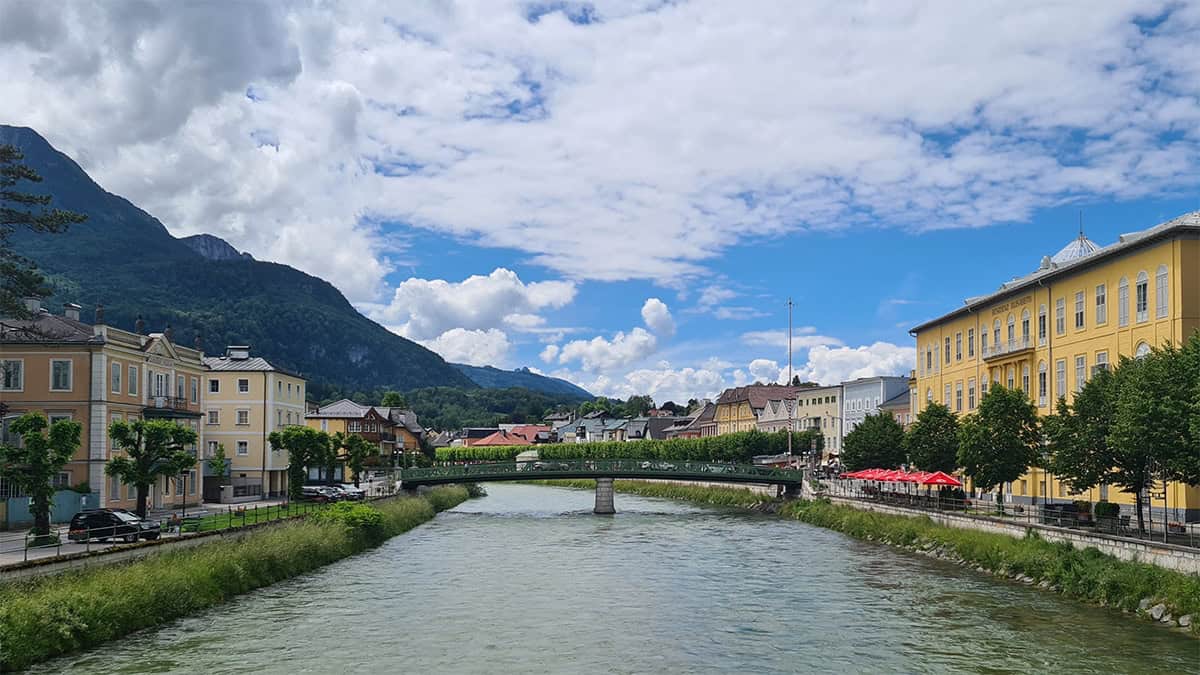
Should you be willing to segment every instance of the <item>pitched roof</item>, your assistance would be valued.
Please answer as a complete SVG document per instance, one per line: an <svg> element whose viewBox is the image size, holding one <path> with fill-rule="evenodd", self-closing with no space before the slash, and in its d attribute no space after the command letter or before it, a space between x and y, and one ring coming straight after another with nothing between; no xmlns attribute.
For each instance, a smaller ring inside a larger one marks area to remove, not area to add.
<svg viewBox="0 0 1200 675"><path fill-rule="evenodd" d="M382 415L389 418L396 425L402 426L415 435L421 434L425 431L418 422L417 414L412 410L395 407L386 407L376 406L375 409Z"/></svg>
<svg viewBox="0 0 1200 675"><path fill-rule="evenodd" d="M361 405L349 399L343 399L321 407L314 413L309 413L306 417L313 418L345 418L349 419L362 418L366 417L372 409L372 406Z"/></svg>
<svg viewBox="0 0 1200 675"><path fill-rule="evenodd" d="M883 402L883 403L878 406L880 409L889 408L899 408L911 406L910 391L904 391Z"/></svg>
<svg viewBox="0 0 1200 675"><path fill-rule="evenodd" d="M75 343L102 342L101 337L95 336L91 325L42 310L30 319L13 319L7 318L0 320L0 343Z"/></svg>
<svg viewBox="0 0 1200 675"><path fill-rule="evenodd" d="M530 445L533 443L523 436L510 433L500 430L474 442L471 446L515 446Z"/></svg>
<svg viewBox="0 0 1200 675"><path fill-rule="evenodd" d="M752 409L761 409L772 399L796 398L801 392L814 387L796 387L773 384L756 384L726 389L717 400L717 405L738 403L748 401Z"/></svg>
<svg viewBox="0 0 1200 675"><path fill-rule="evenodd" d="M1116 242L1088 253L1089 246L1075 241L1054 257L1062 256L1062 260L1044 258L1038 270L1003 283L998 290L988 294L967 298L962 306L946 314L913 327L909 332L914 334L919 331L972 311L979 307L1016 294L1048 280L1069 275L1126 253L1185 232L1200 235L1200 211L1195 211L1141 231L1121 235Z"/></svg>

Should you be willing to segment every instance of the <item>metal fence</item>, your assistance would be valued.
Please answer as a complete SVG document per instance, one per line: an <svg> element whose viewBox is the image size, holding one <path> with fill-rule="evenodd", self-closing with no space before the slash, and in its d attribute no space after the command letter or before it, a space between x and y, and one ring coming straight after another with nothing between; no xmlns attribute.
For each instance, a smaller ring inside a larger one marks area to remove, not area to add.
<svg viewBox="0 0 1200 675"><path fill-rule="evenodd" d="M831 480L821 482L825 494L918 510L948 512L967 517L987 518L1067 529L1078 532L1100 534L1189 547L1200 548L1200 523L1187 523L1163 519L1161 510L1151 518L1149 507L1143 509L1143 521L1140 527L1133 506L1121 504L1119 515L1095 517L1090 502L1086 510L1074 501L1055 501L1039 504L1028 504L1008 502L999 503L989 498L976 499L948 497L945 493L908 484L847 480Z"/></svg>

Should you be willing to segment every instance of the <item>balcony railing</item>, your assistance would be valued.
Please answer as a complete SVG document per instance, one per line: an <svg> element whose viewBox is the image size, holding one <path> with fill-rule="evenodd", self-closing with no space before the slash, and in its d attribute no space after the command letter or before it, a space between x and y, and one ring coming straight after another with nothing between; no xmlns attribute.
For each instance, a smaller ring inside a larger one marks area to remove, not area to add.
<svg viewBox="0 0 1200 675"><path fill-rule="evenodd" d="M1025 336L985 347L983 351L983 359L988 360L998 358L1032 349L1034 345L1031 337Z"/></svg>
<svg viewBox="0 0 1200 675"><path fill-rule="evenodd" d="M162 410L188 411L188 400L183 398L164 396L148 396L147 408Z"/></svg>

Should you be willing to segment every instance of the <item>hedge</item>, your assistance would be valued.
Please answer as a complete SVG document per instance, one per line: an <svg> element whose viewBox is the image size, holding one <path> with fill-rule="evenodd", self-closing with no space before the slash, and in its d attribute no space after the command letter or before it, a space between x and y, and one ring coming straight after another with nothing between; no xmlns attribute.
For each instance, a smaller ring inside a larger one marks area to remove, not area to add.
<svg viewBox="0 0 1200 675"><path fill-rule="evenodd" d="M650 459L690 461L750 462L754 456L783 454L787 451L787 433L782 432L747 431L694 439L648 440L549 444L536 446L470 447L438 448L437 456L438 461L511 461L521 452L537 450L540 458L561 460L580 459Z"/></svg>

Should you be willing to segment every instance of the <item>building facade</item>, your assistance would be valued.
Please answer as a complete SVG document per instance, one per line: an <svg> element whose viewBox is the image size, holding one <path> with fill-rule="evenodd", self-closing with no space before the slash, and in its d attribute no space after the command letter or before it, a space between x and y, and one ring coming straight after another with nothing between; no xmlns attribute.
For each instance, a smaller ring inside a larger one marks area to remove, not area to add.
<svg viewBox="0 0 1200 675"><path fill-rule="evenodd" d="M79 305L67 304L62 315L54 315L35 301L26 301L32 319L0 319L0 396L7 420L31 411L43 412L51 422L67 418L82 424L81 447L55 480L60 487L87 485L102 507L135 509L136 489L104 474L104 466L116 453L107 434L111 422L144 419L167 419L196 430L199 441L190 449L195 453L203 444L201 379L203 374L200 351L173 343L170 329L146 335L141 320L132 332L105 325L102 310L97 309L95 324L82 322ZM148 508L170 508L200 502L198 466L179 477L162 477L149 493Z"/></svg>
<svg viewBox="0 0 1200 675"><path fill-rule="evenodd" d="M737 432L757 430L759 417L769 400L795 399L801 388L774 384L756 384L724 390L717 401L714 415L717 435Z"/></svg>
<svg viewBox="0 0 1200 675"><path fill-rule="evenodd" d="M277 497L287 493L288 452L283 449L273 449L268 441L268 435L287 426L304 424L306 382L302 376L277 367L262 357L251 356L250 346L229 346L223 356L205 357L204 396L205 459L212 458L223 445L228 463L228 483L231 493L221 501ZM210 468L205 464L206 484L222 480L217 476L209 476Z"/></svg>
<svg viewBox="0 0 1200 675"><path fill-rule="evenodd" d="M1062 395L1070 401L1097 369L1110 367L1124 357L1136 357L1168 341L1178 344L1200 328L1200 211L1133 234L1122 235L1117 242L1102 248L1081 234L1052 257L1043 258L1037 270L1006 283L993 293L968 299L961 308L912 329L918 353L914 415L931 402L943 403L958 414L971 413L994 382L1025 391L1043 416L1051 413L1054 402ZM1007 487L1015 501L1064 498L1134 504L1134 497L1103 485L1083 494L1073 494L1039 468ZM1172 486L1167 490L1169 507L1200 521L1200 487Z"/></svg>
<svg viewBox="0 0 1200 675"><path fill-rule="evenodd" d="M843 396L842 412L843 422L843 431L842 438L853 430L868 415L873 415L878 413L882 404L902 393L907 394L909 390L909 378L885 376L883 377L860 378L842 384Z"/></svg>

